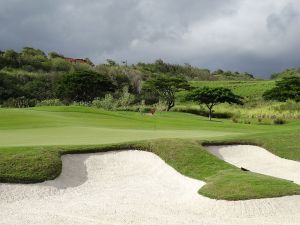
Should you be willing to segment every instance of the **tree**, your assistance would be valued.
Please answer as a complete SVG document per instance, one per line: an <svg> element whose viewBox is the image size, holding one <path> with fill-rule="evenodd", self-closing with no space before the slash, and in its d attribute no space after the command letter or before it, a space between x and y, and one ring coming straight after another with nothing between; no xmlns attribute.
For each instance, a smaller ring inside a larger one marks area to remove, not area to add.
<svg viewBox="0 0 300 225"><path fill-rule="evenodd" d="M164 75L163 76L159 76L155 78L153 78L145 82L144 89L147 92L153 92L158 95L160 99L166 102L167 107L167 111L168 111L175 106L175 93L181 90L186 90L190 88L190 87L186 79L182 77L175 77Z"/></svg>
<svg viewBox="0 0 300 225"><path fill-rule="evenodd" d="M71 71L71 70L73 67L71 63L62 58L57 57L52 59L51 60L51 70L54 71L60 71L67 72Z"/></svg>
<svg viewBox="0 0 300 225"><path fill-rule="evenodd" d="M200 104L203 104L208 108L209 112L209 119L210 121L212 117L213 107L218 104L227 102L227 103L231 104L235 103L236 104L243 104L242 99L243 98L239 96L234 94L231 90L226 88L220 87L214 88L204 87L202 88L197 88L195 89L186 96L187 100L196 102Z"/></svg>
<svg viewBox="0 0 300 225"><path fill-rule="evenodd" d="M87 64L93 67L95 66L93 62L88 58L86 58L84 59Z"/></svg>
<svg viewBox="0 0 300 225"><path fill-rule="evenodd" d="M7 49L2 56L6 63L6 66L9 67L16 68L20 66L20 62L19 53L18 53L11 49Z"/></svg>
<svg viewBox="0 0 300 225"><path fill-rule="evenodd" d="M118 65L114 60L110 59L106 59L107 64L110 66L117 66Z"/></svg>
<svg viewBox="0 0 300 225"><path fill-rule="evenodd" d="M50 52L49 51L48 56L50 59L60 58L64 59L65 58L64 55L60 54L56 52Z"/></svg>
<svg viewBox="0 0 300 225"><path fill-rule="evenodd" d="M300 77L293 76L291 77L284 77L282 80L276 81L276 86L270 90L266 91L263 95L264 99L266 100L270 100L285 101L289 99L294 100L298 102L300 101Z"/></svg>
<svg viewBox="0 0 300 225"><path fill-rule="evenodd" d="M0 104L1 104L10 98L13 98L21 96L23 94L19 87L17 77L8 75L2 72L0 72Z"/></svg>
<svg viewBox="0 0 300 225"><path fill-rule="evenodd" d="M102 97L108 92L114 90L114 87L109 77L90 70L80 70L73 73L67 74L62 77L59 83L58 88L58 94L60 98L68 102L72 101L83 102L91 102L94 98L98 97Z"/></svg>
<svg viewBox="0 0 300 225"><path fill-rule="evenodd" d="M46 58L46 54L41 50L40 49L36 49L29 47L24 47L21 52L21 55L26 56L40 56Z"/></svg>
<svg viewBox="0 0 300 225"><path fill-rule="evenodd" d="M22 89L25 94L26 97L32 99L43 100L48 99L52 99L56 97L54 91L55 87L55 83L57 79L58 75L52 74L41 74L38 76L31 77L31 79L22 85Z"/></svg>

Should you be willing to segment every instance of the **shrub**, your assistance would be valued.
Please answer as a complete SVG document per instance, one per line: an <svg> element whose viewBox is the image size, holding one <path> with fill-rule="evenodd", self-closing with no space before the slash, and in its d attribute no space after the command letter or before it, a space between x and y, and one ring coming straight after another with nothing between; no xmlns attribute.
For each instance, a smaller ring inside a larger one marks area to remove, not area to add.
<svg viewBox="0 0 300 225"><path fill-rule="evenodd" d="M117 106L117 103L111 94L106 94L104 98L100 99L102 98L97 98L93 100L92 105L98 108L102 108L108 110L115 110Z"/></svg>
<svg viewBox="0 0 300 225"><path fill-rule="evenodd" d="M138 109L140 113L146 113L146 109L145 100L142 100L140 105L139 106L139 107Z"/></svg>
<svg viewBox="0 0 300 225"><path fill-rule="evenodd" d="M160 112L168 110L167 109L166 103L165 102L160 100L158 103L154 104L155 111Z"/></svg>
<svg viewBox="0 0 300 225"><path fill-rule="evenodd" d="M233 116L232 119L233 124L234 123L238 123L239 121L237 116Z"/></svg>
<svg viewBox="0 0 300 225"><path fill-rule="evenodd" d="M60 106L65 105L58 99L46 99L48 100L44 100L38 103L37 106Z"/></svg>
<svg viewBox="0 0 300 225"><path fill-rule="evenodd" d="M285 120L281 118L277 118L273 120L273 123L277 125L281 125L286 123L286 120Z"/></svg>
<svg viewBox="0 0 300 225"><path fill-rule="evenodd" d="M34 99L29 99L23 96L21 97L13 98L9 98L8 100L4 102L2 106L5 107L19 108L34 107L36 104L36 100Z"/></svg>
<svg viewBox="0 0 300 225"><path fill-rule="evenodd" d="M129 106L133 103L135 99L134 95L130 94L128 90L129 90L128 86L124 86L126 87L123 87L122 94L118 100L117 103L120 108L124 110L127 110Z"/></svg>

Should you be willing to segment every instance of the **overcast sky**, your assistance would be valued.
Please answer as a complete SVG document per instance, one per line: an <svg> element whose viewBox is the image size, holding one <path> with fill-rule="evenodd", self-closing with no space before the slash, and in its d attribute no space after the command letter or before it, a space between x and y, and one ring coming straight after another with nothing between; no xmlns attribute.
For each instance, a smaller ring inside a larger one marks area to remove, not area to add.
<svg viewBox="0 0 300 225"><path fill-rule="evenodd" d="M18 50L26 45L47 51L56 51L71 57L90 57L95 64L103 63L105 59L110 58L120 61L126 60L130 63L135 63L140 61L151 62L159 58L172 63L188 63L213 70L219 68L237 71L245 71L266 77L272 73L290 67L300 67L300 0L295 0L0 0L0 49L12 48Z"/></svg>

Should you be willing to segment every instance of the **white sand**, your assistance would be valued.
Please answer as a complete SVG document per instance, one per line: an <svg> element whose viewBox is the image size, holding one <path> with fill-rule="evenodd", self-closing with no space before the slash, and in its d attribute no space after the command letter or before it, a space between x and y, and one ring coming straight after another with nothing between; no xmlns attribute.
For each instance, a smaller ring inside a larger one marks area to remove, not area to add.
<svg viewBox="0 0 300 225"><path fill-rule="evenodd" d="M58 179L34 185L22 185L0 184L0 224L32 224L55 225L59 224L70 225L78 224L87 225L91 224L104 225L143 225L229 225L300 225L300 196L294 196L266 199L230 202L209 199L197 194L198 189L205 183L181 175L165 163L157 156L151 153L138 151L121 151L114 152L84 155L69 155L63 156L63 172Z"/></svg>
<svg viewBox="0 0 300 225"><path fill-rule="evenodd" d="M240 168L242 167L250 170L250 171L272 176L292 181L300 185L300 162L284 159L277 156L262 148L257 146L247 145L226 145L224 146L210 146L206 147L208 151L215 155L219 158L223 160Z"/></svg>

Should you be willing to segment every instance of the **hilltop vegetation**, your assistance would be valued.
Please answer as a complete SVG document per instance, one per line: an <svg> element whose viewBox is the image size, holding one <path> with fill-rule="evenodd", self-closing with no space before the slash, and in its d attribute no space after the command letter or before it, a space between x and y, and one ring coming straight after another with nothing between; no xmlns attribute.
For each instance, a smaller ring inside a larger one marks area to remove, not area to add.
<svg viewBox="0 0 300 225"><path fill-rule="evenodd" d="M271 75L271 79L278 79L286 77L291 77L293 76L300 77L300 68L291 68L287 69L279 73L275 73Z"/></svg>
<svg viewBox="0 0 300 225"><path fill-rule="evenodd" d="M80 59L67 58L59 53L51 52L47 54L39 49L25 47L19 52L9 49L0 52L0 105L12 107L30 107L35 105L44 100L55 99L59 99L65 104L69 104L74 102L90 102L96 98L102 98L109 93L114 98L119 98L126 86L129 93L135 96L135 103L145 100L146 104L158 103L159 97L142 91L143 82L165 76L181 79L189 81L196 80L221 80L244 79L253 80L254 78L252 74L234 72L219 70L212 73L209 70L195 67L188 64L181 65L165 63L161 60L157 60L153 63L138 63L135 65L128 65L124 61L121 65L112 60L108 59L105 64L94 65L88 58ZM94 91L88 97L85 90Z"/></svg>

